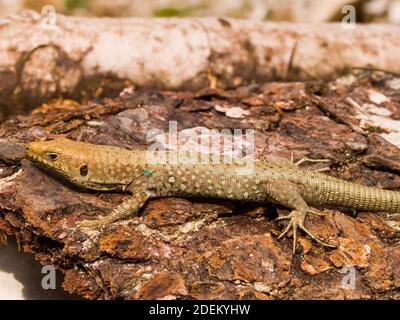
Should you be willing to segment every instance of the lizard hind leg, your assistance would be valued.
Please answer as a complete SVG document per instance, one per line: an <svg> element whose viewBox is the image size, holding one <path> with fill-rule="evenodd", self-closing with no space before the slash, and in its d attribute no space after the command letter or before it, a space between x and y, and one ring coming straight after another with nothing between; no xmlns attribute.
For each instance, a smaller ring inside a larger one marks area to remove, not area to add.
<svg viewBox="0 0 400 320"><path fill-rule="evenodd" d="M308 235L315 241L323 246L332 247L337 247L323 241L316 236L305 227L305 218L308 213L314 213L314 210L309 208L300 193L297 185L291 182L284 180L273 180L268 185L267 191L269 196L273 202L280 204L293 210L287 215L282 217L278 217L277 220L290 220L284 231L279 235L278 239L282 238L291 230L293 230L293 254L295 253L297 242L297 234L299 229L306 233Z"/></svg>

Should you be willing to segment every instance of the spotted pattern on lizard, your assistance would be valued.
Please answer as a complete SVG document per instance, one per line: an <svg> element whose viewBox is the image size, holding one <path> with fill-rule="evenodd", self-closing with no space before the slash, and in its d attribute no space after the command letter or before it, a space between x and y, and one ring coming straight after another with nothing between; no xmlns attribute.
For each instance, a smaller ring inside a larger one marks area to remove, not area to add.
<svg viewBox="0 0 400 320"><path fill-rule="evenodd" d="M324 246L335 246L321 240L310 232L304 224L306 215L313 211L308 206L337 206L366 211L381 211L392 213L400 213L400 192L391 191L368 187L338 179L321 173L302 169L286 159L267 155L263 160L240 163L223 159L216 160L208 155L173 151L160 151L132 150L111 146L97 145L65 139L31 142L26 147L28 157L48 170L55 172L80 187L97 190L111 190L131 193L132 197L118 206L108 215L99 217L93 220L77 221L78 228L99 228L137 213L149 198L173 196L215 198L253 202L271 202L292 209L289 215L277 219L288 219L288 225L280 236L286 235L289 230L293 229L293 253L296 247L298 228Z"/></svg>

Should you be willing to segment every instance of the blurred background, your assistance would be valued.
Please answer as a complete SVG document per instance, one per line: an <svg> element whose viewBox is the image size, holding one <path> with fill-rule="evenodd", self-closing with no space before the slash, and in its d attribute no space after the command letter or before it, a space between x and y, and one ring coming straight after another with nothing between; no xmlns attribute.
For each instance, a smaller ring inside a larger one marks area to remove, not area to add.
<svg viewBox="0 0 400 320"><path fill-rule="evenodd" d="M7 245L0 245L0 300L43 300L41 299L51 300L80 299L80 297L69 294L62 289L61 285L63 281L63 276L61 272L57 272L56 277L56 289L52 289L44 290L41 285L44 274L42 274L42 267L40 263L36 261L32 255L24 253L19 248L14 237L9 237Z"/></svg>
<svg viewBox="0 0 400 320"><path fill-rule="evenodd" d="M14 13L24 8L32 9L40 12L43 5L53 5L57 11L68 15L91 16L108 16L117 17L136 16L140 17L201 16L215 15L266 21L320 22L327 21L340 21L342 7L347 4L355 6L357 10L357 21L400 24L400 0L221 0L217 1L211 0L117 0L110 1L103 0L0 0L0 15Z"/></svg>

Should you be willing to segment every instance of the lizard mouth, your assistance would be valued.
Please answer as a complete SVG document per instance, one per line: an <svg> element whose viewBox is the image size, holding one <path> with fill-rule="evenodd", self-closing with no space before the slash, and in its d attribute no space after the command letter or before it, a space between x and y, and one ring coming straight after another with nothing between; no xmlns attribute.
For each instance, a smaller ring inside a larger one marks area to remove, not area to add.
<svg viewBox="0 0 400 320"><path fill-rule="evenodd" d="M26 149L26 154L29 159L33 161L38 163L42 163L44 159L40 156L34 153L28 149Z"/></svg>
<svg viewBox="0 0 400 320"><path fill-rule="evenodd" d="M27 148L26 153L27 157L32 161L36 162L37 163L52 166L49 162L49 161L46 160L41 156L33 152L28 149Z"/></svg>
<svg viewBox="0 0 400 320"><path fill-rule="evenodd" d="M26 150L26 154L27 158L33 162L35 164L36 164L42 169L47 172L51 174L55 174L59 176L63 176L63 177L72 179L73 177L65 172L59 169L57 165L54 163L45 159L45 158L38 154L33 152L27 148Z"/></svg>

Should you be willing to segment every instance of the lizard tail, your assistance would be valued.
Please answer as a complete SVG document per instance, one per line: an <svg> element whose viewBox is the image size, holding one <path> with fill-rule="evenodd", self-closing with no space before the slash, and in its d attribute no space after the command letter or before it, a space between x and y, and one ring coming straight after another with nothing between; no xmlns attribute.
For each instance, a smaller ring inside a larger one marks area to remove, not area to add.
<svg viewBox="0 0 400 320"><path fill-rule="evenodd" d="M313 202L317 201L317 204L324 204L343 207L353 208L357 210L372 211L379 211L393 213L400 213L400 192L393 191L370 187L365 186L321 175L318 177L314 177L313 181L308 181L313 184L317 192L310 201Z"/></svg>

